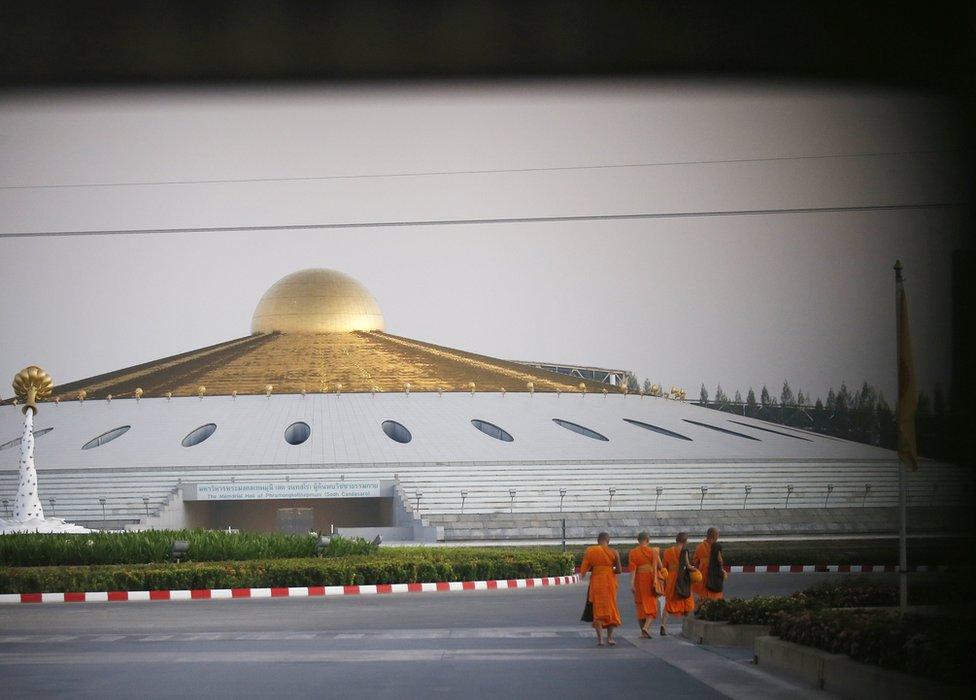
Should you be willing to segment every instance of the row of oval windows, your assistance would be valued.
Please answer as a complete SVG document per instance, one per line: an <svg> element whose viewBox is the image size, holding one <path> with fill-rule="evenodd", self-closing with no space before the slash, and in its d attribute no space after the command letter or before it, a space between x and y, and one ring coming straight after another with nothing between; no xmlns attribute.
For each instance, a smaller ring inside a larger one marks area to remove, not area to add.
<svg viewBox="0 0 976 700"><path fill-rule="evenodd" d="M284 432L284 439L288 444L299 445L307 441L311 434L311 427L302 420L288 426ZM403 425L391 419L381 422L382 431L391 439L399 443L409 443L412 439L412 433ZM180 443L185 447L192 447L205 441L217 431L216 423L207 423L195 429L186 435ZM514 442L514 437L503 429L487 421L479 419L471 419L472 425L485 434L502 442ZM600 441L608 442L609 438L592 429L563 419L553 418L553 422L562 427L589 438ZM103 433L84 444L81 449L92 449L108 443L126 433L132 426L124 425ZM672 438L689 441L693 439L677 432L638 420L623 418L625 422ZM757 438L726 428L683 418L684 422L753 441L761 441ZM753 429L809 442L808 438L768 428L751 425L730 419L729 422ZM20 437L0 445L0 450L12 447L20 442ZM54 428L46 428L33 433L36 436L44 435Z"/></svg>

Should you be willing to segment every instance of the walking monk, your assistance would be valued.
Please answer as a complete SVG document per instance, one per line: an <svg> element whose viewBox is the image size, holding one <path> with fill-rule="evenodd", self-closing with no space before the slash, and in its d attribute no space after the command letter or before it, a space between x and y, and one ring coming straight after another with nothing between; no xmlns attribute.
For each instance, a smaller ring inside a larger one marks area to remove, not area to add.
<svg viewBox="0 0 976 700"><path fill-rule="evenodd" d="M613 631L621 622L617 605L617 585L616 575L621 572L621 564L619 554L609 547L610 538L608 533L602 531L598 536L598 545L586 548L580 569L581 575L591 572L588 594L588 601L592 603L593 619L592 625L596 631L599 646L603 646L603 629L607 630L607 644L614 647Z"/></svg>
<svg viewBox="0 0 976 700"><path fill-rule="evenodd" d="M658 548L648 547L649 533L644 531L637 535L638 546L629 552L629 570L632 574L631 583L631 590L633 594L636 608L636 614L641 632L642 638L651 638L648 627L657 616L658 595L655 591L655 583L661 569L661 562Z"/></svg>
<svg viewBox="0 0 976 700"><path fill-rule="evenodd" d="M696 570L691 563L690 556L686 546L687 542L687 534L680 531L676 537L676 544L664 551L662 566L668 571L665 592L665 605L662 617L660 632L662 636L666 635L666 626L668 613L681 616L694 610L694 602L691 591L690 572Z"/></svg>
<svg viewBox="0 0 976 700"><path fill-rule="evenodd" d="M716 586L713 580L711 588L709 584L710 563L714 557L721 567L724 563L721 559L721 546L715 547L719 536L719 530L714 527L709 527L705 538L696 548L692 560L693 566L703 573L702 581L692 585L692 590L696 600L696 611L703 600L714 599L722 599L724 595L721 585ZM719 575L724 582L724 568Z"/></svg>

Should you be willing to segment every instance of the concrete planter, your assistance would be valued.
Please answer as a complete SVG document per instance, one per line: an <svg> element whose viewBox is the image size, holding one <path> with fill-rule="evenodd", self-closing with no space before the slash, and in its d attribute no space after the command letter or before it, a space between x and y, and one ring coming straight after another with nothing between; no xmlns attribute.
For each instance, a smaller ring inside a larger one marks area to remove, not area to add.
<svg viewBox="0 0 976 700"><path fill-rule="evenodd" d="M939 684L933 681L858 662L845 655L830 653L810 647L784 641L772 636L761 636L756 639L754 647L756 663L765 668L780 671L795 677L813 686L845 698L881 697L887 700L905 700L935 695L942 698L967 697L963 689Z"/></svg>
<svg viewBox="0 0 976 700"><path fill-rule="evenodd" d="M717 622L701 620L687 615L682 624L682 635L697 644L728 646L753 647L756 639L768 635L770 627L766 625L731 625L726 622Z"/></svg>

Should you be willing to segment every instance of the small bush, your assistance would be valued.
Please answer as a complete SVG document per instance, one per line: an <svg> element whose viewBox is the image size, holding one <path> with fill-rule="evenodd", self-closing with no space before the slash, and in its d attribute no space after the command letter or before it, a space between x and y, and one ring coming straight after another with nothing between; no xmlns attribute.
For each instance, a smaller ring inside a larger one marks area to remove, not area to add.
<svg viewBox="0 0 976 700"><path fill-rule="evenodd" d="M0 593L227 588L347 585L500 579L569 575L573 572L572 556L558 552L520 551L480 549L444 549L405 548L401 549L381 549L372 556L359 555L319 558L283 559L264 559L241 561L38 567L0 567Z"/></svg>
<svg viewBox="0 0 976 700"><path fill-rule="evenodd" d="M705 620L735 624L772 625L780 613L801 611L810 608L810 602L803 593L798 593L788 597L762 596L749 599L707 600L702 603L697 616Z"/></svg>
<svg viewBox="0 0 976 700"><path fill-rule="evenodd" d="M894 611L848 611L832 609L817 609L781 614L770 631L784 640L840 654L845 654L857 661L927 677L943 682L969 682L976 655L968 638L972 615L967 620L930 617L907 614L903 616Z"/></svg>

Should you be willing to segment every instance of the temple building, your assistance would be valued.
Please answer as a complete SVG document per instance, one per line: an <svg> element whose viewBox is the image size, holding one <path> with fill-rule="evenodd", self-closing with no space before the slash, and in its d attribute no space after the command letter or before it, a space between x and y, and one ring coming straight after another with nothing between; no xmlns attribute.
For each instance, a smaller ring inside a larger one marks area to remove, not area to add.
<svg viewBox="0 0 976 700"><path fill-rule="evenodd" d="M660 534L716 523L732 534L892 532L897 491L897 456L891 451L699 407L678 399L628 392L620 370L503 360L386 333L381 306L359 282L340 272L312 268L286 276L268 289L254 309L250 335L55 387L35 419L35 456L43 505L49 513L98 529L194 527L380 534L387 540L470 541L561 539L589 538L599 528L624 536L644 527ZM925 461L910 479L911 524L931 531L949 527L972 491L969 476L954 465ZM0 408L0 490L5 515L17 480L21 412L8 398Z"/></svg>

